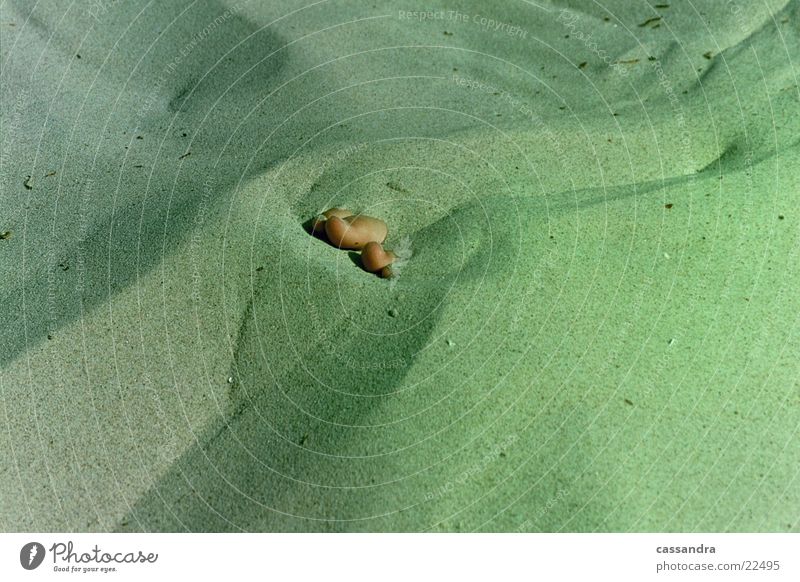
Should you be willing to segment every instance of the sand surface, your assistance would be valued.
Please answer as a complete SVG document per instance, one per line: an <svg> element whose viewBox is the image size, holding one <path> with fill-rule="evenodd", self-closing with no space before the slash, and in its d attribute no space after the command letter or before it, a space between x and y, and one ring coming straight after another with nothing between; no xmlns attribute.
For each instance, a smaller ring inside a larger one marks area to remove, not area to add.
<svg viewBox="0 0 800 582"><path fill-rule="evenodd" d="M4 0L0 6L2 149L0 189L0 531L800 531L800 88L800 1L604 2L248 2ZM357 258L307 235L302 222L333 205L384 218L390 228L387 246L414 252L393 281L381 280L358 269Z"/></svg>

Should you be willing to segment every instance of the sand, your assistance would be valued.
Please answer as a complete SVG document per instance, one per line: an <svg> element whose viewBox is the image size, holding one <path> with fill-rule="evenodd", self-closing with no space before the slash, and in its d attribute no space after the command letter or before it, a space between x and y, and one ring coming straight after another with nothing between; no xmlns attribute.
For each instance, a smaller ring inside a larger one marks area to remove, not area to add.
<svg viewBox="0 0 800 582"><path fill-rule="evenodd" d="M2 72L0 426L0 530L19 531L799 531L800 519L800 357L800 216L796 203L800 188L800 1L635 3L457 2L400 5L380 2L80 2L12 0L0 6ZM381 217L391 227L386 246L414 253L391 282L362 272L357 257L309 236L302 223L332 205Z"/></svg>

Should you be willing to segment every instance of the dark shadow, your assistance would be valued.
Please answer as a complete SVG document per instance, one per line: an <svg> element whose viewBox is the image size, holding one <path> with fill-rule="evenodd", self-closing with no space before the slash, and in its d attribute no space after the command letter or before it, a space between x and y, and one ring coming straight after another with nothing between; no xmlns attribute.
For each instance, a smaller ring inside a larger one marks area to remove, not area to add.
<svg viewBox="0 0 800 582"><path fill-rule="evenodd" d="M349 251L347 254L350 261L361 269L364 270L361 262L361 258L360 253L353 251Z"/></svg>
<svg viewBox="0 0 800 582"><path fill-rule="evenodd" d="M316 238L320 238L322 241L322 237L317 234L313 233L313 225L317 218L312 217L302 223L302 227L306 233Z"/></svg>
<svg viewBox="0 0 800 582"><path fill-rule="evenodd" d="M234 113L257 105L272 89L286 63L286 52L277 50L287 42L270 29L261 28L215 0L216 8L183 11L189 3L171 5L166 11L147 10L120 41L117 68L136 77L125 82L156 88L162 95L140 111L116 110L115 116L130 115L129 127L158 128L159 134L147 134L163 143L158 157L151 157L146 167L122 167L121 188L136 191L141 187L141 196L131 197L127 191L121 199L134 201L117 208L109 219L90 223L83 240L64 244L45 235L29 241L48 268L23 273L25 289L5 287L0 297L3 323L0 330L0 366L14 360L19 354L111 298L154 267L196 224L195 218L201 205L212 206L248 175L261 173L297 146L286 143L283 151L260 156L267 161L247 167L255 145L263 141L262 128L254 124L241 124ZM195 155L182 160L171 153L177 145L166 131L186 112L213 110L205 127L193 129L194 135L179 138L193 150L203 150L202 142L223 143L233 134L227 154L216 160L213 168ZM101 21L106 28L124 27L136 17L143 3L131 2L102 7ZM75 203L83 198L87 204L108 200L107 191L116 187L117 176L102 181L85 178L84 191L74 193ZM171 40L156 44L140 65L143 38L136 31L154 35L175 17L169 32ZM122 148L100 148L95 170L101 176L107 167L119 168ZM165 72L164 66L181 53L174 47L191 47L178 66ZM84 167L95 151L89 148L68 154L82 157L73 164ZM49 35L49 23L30 18L37 34ZM140 142L148 147L143 156L159 150L148 141ZM81 66L95 66L89 53L81 61ZM203 29L210 31L204 41L196 38ZM148 182L141 179L151 170L154 178ZM209 23L209 14L220 14ZM204 186L213 177L213 188Z"/></svg>
<svg viewBox="0 0 800 582"><path fill-rule="evenodd" d="M226 416L200 436L199 443L184 454L120 523L118 531L279 531L353 528L348 522L318 521L328 515L365 518L387 493L379 481L386 478L386 463L391 463L392 451L374 457L394 425L371 426L372 414L390 402L394 405L414 395L395 392L438 321L438 307L446 286L421 302L411 297L394 303L402 313L429 314L413 334L394 334L404 323L388 316L385 309L369 308L368 295L389 292L386 282L355 270L344 275L363 284L352 284L342 291L322 278L312 283L307 295L294 296L291 288L281 289L278 276L266 280L256 293L239 331ZM349 315L325 307L336 304L340 290L348 307L362 306L357 325L350 325ZM349 488L362 482L365 474L375 475L377 487ZM298 317L313 331L297 334ZM364 354L364 360L354 361L352 354Z"/></svg>

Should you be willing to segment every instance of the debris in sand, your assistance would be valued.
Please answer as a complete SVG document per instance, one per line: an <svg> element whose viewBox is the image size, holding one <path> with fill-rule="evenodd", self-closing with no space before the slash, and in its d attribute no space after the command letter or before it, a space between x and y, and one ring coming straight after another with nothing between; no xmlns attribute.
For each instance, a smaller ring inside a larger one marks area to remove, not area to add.
<svg viewBox="0 0 800 582"><path fill-rule="evenodd" d="M660 24L662 17L658 16L659 17L653 17L646 20L637 26L639 27L644 27L657 28Z"/></svg>
<svg viewBox="0 0 800 582"><path fill-rule="evenodd" d="M407 190L395 182L391 181L390 181L386 183L386 185L389 189L402 193L407 194L409 190Z"/></svg>

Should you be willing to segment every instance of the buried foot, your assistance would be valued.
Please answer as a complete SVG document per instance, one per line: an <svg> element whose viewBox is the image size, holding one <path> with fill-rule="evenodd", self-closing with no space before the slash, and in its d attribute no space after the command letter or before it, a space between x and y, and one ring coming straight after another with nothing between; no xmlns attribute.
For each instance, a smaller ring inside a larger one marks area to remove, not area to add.
<svg viewBox="0 0 800 582"><path fill-rule="evenodd" d="M392 277L392 270L390 266L396 259L396 255L390 251L383 250L382 244L388 235L388 228L385 222L380 219L361 214L356 215L346 209L334 207L317 216L311 223L311 230L312 234L323 238L332 245L340 249L355 250L361 250L361 264L366 271L385 278Z"/></svg>
<svg viewBox="0 0 800 582"><path fill-rule="evenodd" d="M329 242L340 249L361 250L368 243L372 241L383 243L388 233L388 228L382 220L364 215L355 215L342 218L332 216L325 221L325 231Z"/></svg>
<svg viewBox="0 0 800 582"><path fill-rule="evenodd" d="M366 244L363 249L361 255L361 262L364 269L369 272L379 274L379 276L386 278L391 276L392 272L389 266L393 263L396 257L391 251L384 250L381 244L372 240Z"/></svg>

